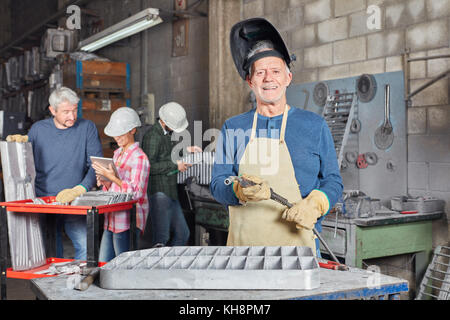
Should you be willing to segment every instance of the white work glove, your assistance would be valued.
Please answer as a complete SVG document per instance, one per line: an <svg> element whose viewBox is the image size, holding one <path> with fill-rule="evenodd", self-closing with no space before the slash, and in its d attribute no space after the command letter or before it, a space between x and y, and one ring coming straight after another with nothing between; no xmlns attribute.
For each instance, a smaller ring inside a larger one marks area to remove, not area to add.
<svg viewBox="0 0 450 320"><path fill-rule="evenodd" d="M26 135L14 134L16 135L9 135L6 137L6 141L9 142L19 142L23 143L28 142L28 136Z"/></svg>
<svg viewBox="0 0 450 320"><path fill-rule="evenodd" d="M245 202L250 201L255 201L253 202L270 199L271 192L268 183L259 177L251 175L244 174L240 177L251 182L255 183L255 185L247 187L242 187L238 181L233 181L233 190L237 198L241 201Z"/></svg>
<svg viewBox="0 0 450 320"><path fill-rule="evenodd" d="M313 190L306 198L294 204L294 206L289 209L285 210L282 215L282 218L288 221L292 221L296 223L298 229L301 227L312 231L317 220L329 210L329 202L327 196L322 192L318 190Z"/></svg>
<svg viewBox="0 0 450 320"><path fill-rule="evenodd" d="M84 186L80 185L78 185L73 188L67 189L65 189L59 192L55 200L58 202L65 203L69 203L76 199L79 196L87 192L87 191Z"/></svg>

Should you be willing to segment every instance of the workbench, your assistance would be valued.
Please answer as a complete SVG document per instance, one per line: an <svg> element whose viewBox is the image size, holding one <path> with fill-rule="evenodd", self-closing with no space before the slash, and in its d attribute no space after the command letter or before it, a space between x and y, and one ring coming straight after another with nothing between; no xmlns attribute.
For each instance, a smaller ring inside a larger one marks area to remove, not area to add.
<svg viewBox="0 0 450 320"><path fill-rule="evenodd" d="M349 219L339 213L337 220L335 213L329 213L322 222L322 229L321 234L336 256L344 258L344 264L362 269L364 259L368 259L384 257L403 254L416 253L415 260L416 283L420 283L424 273L430 261L432 252L432 220L441 218L443 212L404 214L397 213L382 215L378 215L368 218L357 218ZM326 254L326 250L321 247L321 252Z"/></svg>
<svg viewBox="0 0 450 320"><path fill-rule="evenodd" d="M320 287L312 290L108 290L100 288L97 283L92 284L86 291L80 291L73 289L75 276L62 276L35 279L31 280L31 289L38 299L49 300L177 300L272 300L295 299L318 300L353 299L368 299L372 298L393 299L399 299L402 292L408 292L408 284L406 280L390 276L379 274L356 268L352 268L348 271L339 271L320 268ZM379 286L375 285L379 279Z"/></svg>

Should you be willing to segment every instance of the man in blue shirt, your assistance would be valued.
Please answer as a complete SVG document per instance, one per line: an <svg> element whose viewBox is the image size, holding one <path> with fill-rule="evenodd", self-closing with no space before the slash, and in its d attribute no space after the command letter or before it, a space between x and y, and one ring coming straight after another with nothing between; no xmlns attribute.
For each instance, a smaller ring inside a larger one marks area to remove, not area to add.
<svg viewBox="0 0 450 320"><path fill-rule="evenodd" d="M343 187L331 133L324 119L317 114L287 105L285 92L292 79L292 74L289 69L291 59L281 37L273 26L266 19L254 18L237 23L232 29L230 34L232 55L239 74L246 81L256 97L257 108L226 120L216 146L216 156L210 188L215 199L228 207L230 222L227 245L247 245L258 246L285 245L309 246L320 255L318 242L312 231L315 226L320 228L320 220L334 205L342 193ZM280 204L270 199L270 186L276 192L287 198L294 206L288 210ZM231 186L224 183L226 177L239 175L257 184L251 187L243 187L235 180Z"/></svg>
<svg viewBox="0 0 450 320"><path fill-rule="evenodd" d="M62 87L50 93L49 102L49 109L53 117L39 121L33 124L29 131L27 136L8 136L7 141L25 142L29 140L32 145L36 172L35 185L35 192L37 197L48 196L56 196L56 201L63 203L69 203L79 196L92 188L96 182L95 172L91 167L90 156L103 156L102 148L96 126L92 121L84 119L77 119L77 112L79 99L74 91L66 87ZM75 259L86 260L86 217L78 215L60 215L57 220L59 227L57 233L57 256L62 258L63 254L60 231L62 224L75 249Z"/></svg>

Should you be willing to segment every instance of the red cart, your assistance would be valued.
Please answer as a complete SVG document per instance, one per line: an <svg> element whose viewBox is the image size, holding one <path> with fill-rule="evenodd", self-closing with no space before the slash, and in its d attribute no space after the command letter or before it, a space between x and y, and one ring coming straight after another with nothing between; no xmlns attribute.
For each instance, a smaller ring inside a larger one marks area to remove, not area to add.
<svg viewBox="0 0 450 320"><path fill-rule="evenodd" d="M43 275L33 273L46 267L44 266L30 270L22 271L14 271L7 266L8 248L8 231L7 212L37 213L48 214L66 214L85 215L87 224L87 267L95 267L99 265L98 259L99 255L99 215L104 213L130 210L130 250L137 249L136 239L135 235L136 231L136 200L108 205L90 206L51 205L55 200L54 196L39 198L48 204L34 204L32 199L7 202L0 202L0 268L1 276L0 299L6 299L6 277L25 279L31 279L44 276ZM47 238L52 249L50 255L55 254L55 235L52 231ZM55 258L47 258L48 265L54 262L63 260Z"/></svg>

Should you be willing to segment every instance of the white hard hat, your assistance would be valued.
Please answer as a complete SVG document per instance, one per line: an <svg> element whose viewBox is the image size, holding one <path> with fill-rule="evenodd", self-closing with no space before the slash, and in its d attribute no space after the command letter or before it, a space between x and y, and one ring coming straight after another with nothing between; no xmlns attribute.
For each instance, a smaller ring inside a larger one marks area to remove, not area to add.
<svg viewBox="0 0 450 320"><path fill-rule="evenodd" d="M107 136L114 137L120 136L127 133L133 129L141 126L141 122L138 115L136 111L130 107L121 107L113 112L107 125L104 130L104 132Z"/></svg>
<svg viewBox="0 0 450 320"><path fill-rule="evenodd" d="M188 122L186 117L186 113L183 107L179 104L175 102L170 102L163 105L159 110L159 116L162 121L172 130L177 133L184 131L188 126Z"/></svg>

